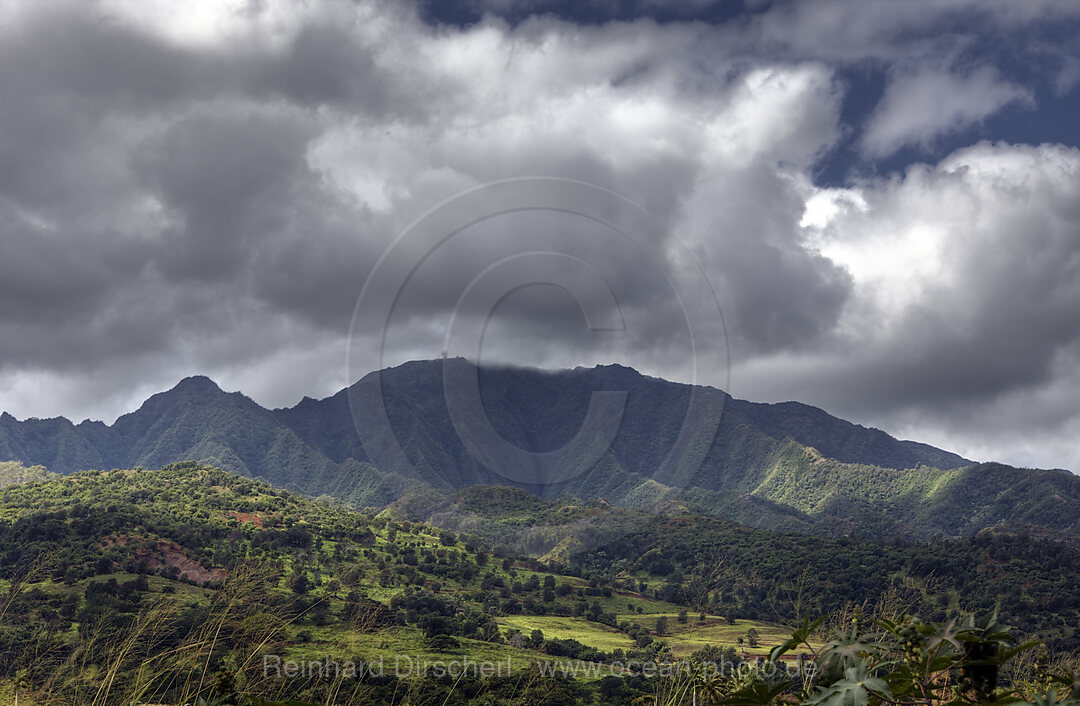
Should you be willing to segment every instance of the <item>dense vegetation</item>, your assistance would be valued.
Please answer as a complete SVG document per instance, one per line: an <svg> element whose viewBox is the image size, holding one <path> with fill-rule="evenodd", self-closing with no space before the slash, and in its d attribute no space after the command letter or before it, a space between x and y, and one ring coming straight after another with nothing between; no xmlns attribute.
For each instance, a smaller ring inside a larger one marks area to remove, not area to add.
<svg viewBox="0 0 1080 706"><path fill-rule="evenodd" d="M487 546L504 552L531 553L554 559L569 559L583 574L608 577L614 584L698 609L760 620L788 621L798 614L832 612L851 602L892 602L929 619L943 619L964 609L986 613L998 606L1021 628L1063 648L1075 644L1080 615L1080 545L1066 536L1045 532L1014 532L991 528L969 538L877 542L855 538L829 538L771 532L736 525L675 504L656 515L567 498L552 503L511 488L470 488L449 498L416 497L394 504L387 513L400 519L429 522L459 530L465 527ZM572 546L588 546L588 551L572 552Z"/></svg>
<svg viewBox="0 0 1080 706"><path fill-rule="evenodd" d="M954 681L989 660L1004 661L1024 636L1048 638L1049 654L1036 660L1029 649L1001 675L1000 686L1046 695L1051 674L1076 646L1080 553L1071 543L991 531L970 539L880 543L762 532L671 506L669 514L650 518L600 502L548 501L508 488L471 488L442 509L443 520L472 518L477 534L409 521L400 506L378 516L358 513L199 464L183 462L158 471L91 471L27 482L0 490L0 703L19 693L24 704L186 703L200 697L210 700L301 698L311 703L502 704L631 703L646 696L656 703L762 703L786 697L839 705L858 692L873 702L924 702L912 689L930 688L926 702L979 697L979 683ZM503 674L403 674L388 671L283 677L265 672L265 657L367 664L404 657L412 664L470 660L508 666ZM527 555L506 538L543 531L577 531L627 523L590 551ZM816 660L823 670L810 680L777 680L766 668L784 649ZM803 614L835 616L785 647L779 623L794 625ZM985 623L962 627L970 610L988 616L996 604L1019 629L1013 633ZM709 677L708 663L752 666L756 658L768 661L737 673ZM631 664L699 666L688 672L651 673ZM571 676L582 664L601 665L579 679ZM879 621L858 618L857 605ZM948 647L934 636L945 630Z"/></svg>
<svg viewBox="0 0 1080 706"><path fill-rule="evenodd" d="M549 500L568 495L646 510L677 500L742 525L827 536L902 537L967 536L1001 523L1080 534L1080 478L1064 471L1021 470L996 464L973 464L956 455L839 420L818 409L797 403L766 405L735 400L720 391L698 388L719 418L719 427L698 474L688 479L666 477L659 470L682 425L691 387L646 377L620 365L552 372L500 368L480 370L482 398L493 425L512 444L535 451L555 449L571 438L582 423L592 391L618 390L627 392L626 412L615 440L590 471L566 483L526 487ZM189 378L108 426L97 421L73 425L63 418L19 420L0 414L0 456L64 473L87 468L157 467L182 459L195 459L313 496L327 495L354 507L375 509L413 494L448 493L478 484L513 484L475 460L458 438L446 407L442 361L414 362L365 378L353 388L354 406L347 390L320 401L306 399L291 409L267 410L239 393L226 394L207 378ZM384 407L412 467L375 467L386 438L372 432L371 411ZM382 392L383 405L373 402L376 385ZM447 365L466 366L465 360L449 360Z"/></svg>
<svg viewBox="0 0 1080 706"><path fill-rule="evenodd" d="M665 655L668 645L636 622L680 607L633 592L616 596L611 587L580 576L576 568L496 555L445 530L365 515L310 500L216 469L185 462L157 471L92 471L4 488L0 498L0 684L22 691L24 703L129 703L133 701L180 701L209 693L215 683L243 684L246 692L268 697L292 696L325 699L329 688L372 703L400 703L403 695L421 691L443 694L447 685L395 676L335 680L269 679L262 671L262 655L323 656L360 663L405 655L418 661L464 657L512 666L503 680L454 686L459 704L469 693L490 692L493 704L520 689L535 658L608 662L618 659L652 660ZM626 635L626 648L602 650L572 638L501 628L499 617L519 615L563 617ZM594 688L573 680L545 679L535 688L587 698Z"/></svg>

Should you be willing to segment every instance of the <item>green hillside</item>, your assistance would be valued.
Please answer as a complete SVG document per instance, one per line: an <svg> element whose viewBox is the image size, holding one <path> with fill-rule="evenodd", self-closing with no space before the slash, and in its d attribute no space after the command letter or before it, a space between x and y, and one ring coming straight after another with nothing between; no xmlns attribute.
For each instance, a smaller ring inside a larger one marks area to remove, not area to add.
<svg viewBox="0 0 1080 706"><path fill-rule="evenodd" d="M1073 643L1080 620L1080 588L1071 577L1080 569L1080 544L1072 537L1035 529L1028 531L985 530L970 538L883 542L775 532L742 526L711 517L684 504L670 504L659 515L569 498L546 502L517 489L477 487L446 496L419 496L397 502L384 513L400 520L422 521L453 529L470 528L477 540L506 552L530 553L572 563L583 572L617 577L620 586L697 610L764 620L786 620L807 612L819 614L835 611L853 601L894 601L921 615L942 617L961 609L988 611L998 606L1027 631L1037 632L1064 648Z"/></svg>
<svg viewBox="0 0 1080 706"><path fill-rule="evenodd" d="M178 703L226 679L267 698L326 698L328 691L351 694L349 703L400 703L402 695L438 688L409 676L300 680L267 679L261 670L266 655L301 661L328 656L357 663L421 663L463 659L509 666L503 680L472 680L458 692L528 696L527 680L536 661L655 659L671 652L662 639L641 639L640 617L681 610L678 605L635 592L614 594L609 581L582 576L574 566L548 567L533 560L498 555L442 529L356 513L213 468L185 462L160 470L89 471L9 486L0 491L0 693L21 689L23 703ZM557 618L577 628L574 638L529 632L523 642L501 617ZM558 687L575 698L592 698L589 680ZM613 631L625 636L620 650L594 636ZM632 618L634 640L618 630Z"/></svg>
<svg viewBox="0 0 1080 706"><path fill-rule="evenodd" d="M1054 649L1075 649L1080 550L1059 540L985 532L969 540L906 544L788 535L742 527L672 506L667 515L653 517L597 502L549 501L509 488L477 488L461 492L442 514L469 513L482 531L477 537L386 514L375 517L301 496L212 467L182 462L159 470L86 471L59 478L7 465L5 472L36 477L0 490L0 699L18 692L21 704L186 703L197 695L238 691L261 698L350 703L628 703L661 687L650 675L627 670L627 663L668 664L715 654L734 661L764 656L804 614L842 613L858 603L882 615L919 614L942 621L996 605L1024 630L1048 639ZM590 551L549 552L547 561L513 550L507 538L542 523L567 538L584 524L623 523L617 537ZM319 660L382 666L381 671L287 678L266 671L266 659L306 663ZM459 679L401 669L470 661L505 671ZM560 665L579 678L543 676ZM824 645L825 632L809 644Z"/></svg>

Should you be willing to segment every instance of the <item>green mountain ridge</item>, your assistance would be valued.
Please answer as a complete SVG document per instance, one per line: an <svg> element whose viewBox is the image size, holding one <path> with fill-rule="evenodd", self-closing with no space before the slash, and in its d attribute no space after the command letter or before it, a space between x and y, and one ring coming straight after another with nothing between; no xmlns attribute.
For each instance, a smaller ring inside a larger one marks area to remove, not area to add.
<svg viewBox="0 0 1080 706"><path fill-rule="evenodd" d="M568 496L646 511L677 501L748 526L822 535L858 534L871 537L969 535L995 525L1034 525L1061 532L1080 533L1080 479L1069 472L1019 469L999 464L977 464L949 452L847 422L801 402L763 404L734 399L722 391L650 378L620 364L554 371L507 367L483 367L475 370L485 413L495 431L511 444L529 452L549 452L569 442L582 425L593 392L624 391L626 407L613 442L598 451L596 464L567 481L539 484L508 478L474 458L457 433L446 400L443 369L471 373L463 358L443 361L416 361L370 374L348 389L321 400L306 398L292 408L268 410L240 393L226 393L206 377L188 378L110 425L88 421L75 425L63 418L17 420L8 414L0 415L0 457L66 474L89 468L159 467L180 460L197 460L312 496L327 496L353 507L377 509L413 496L444 495L475 485L514 485L549 501ZM706 421L717 425L716 435L701 448L705 461L691 477L675 477L663 464L683 425L691 393L706 401ZM380 398L395 439L380 431L374 422ZM399 443L405 459L388 452Z"/></svg>

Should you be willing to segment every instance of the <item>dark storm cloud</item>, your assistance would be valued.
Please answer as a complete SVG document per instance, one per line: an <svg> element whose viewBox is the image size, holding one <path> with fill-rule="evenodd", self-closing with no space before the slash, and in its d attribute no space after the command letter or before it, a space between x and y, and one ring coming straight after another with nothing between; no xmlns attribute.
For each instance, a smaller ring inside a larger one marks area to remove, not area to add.
<svg viewBox="0 0 1080 706"><path fill-rule="evenodd" d="M163 247L158 266L168 278L218 278L234 276L239 268L245 265L262 237L282 228L296 197L296 180L308 177L304 154L314 130L286 117L278 117L242 107L234 111L218 108L206 113L187 116L172 124L164 133L139 149L135 170L177 224L162 233Z"/></svg>
<svg viewBox="0 0 1080 706"><path fill-rule="evenodd" d="M63 325L93 312L113 285L116 271L138 272L147 256L137 248L126 247L122 244L109 245L106 241L99 247L80 251L72 248L69 240L8 214L0 216L0 222L5 223L3 257L0 263L0 317L11 323L46 322L50 325ZM97 233L82 233L81 237L88 241L108 235Z"/></svg>
<svg viewBox="0 0 1080 706"><path fill-rule="evenodd" d="M304 26L292 40L285 51L275 56L253 57L248 70L253 74L252 86L256 90L263 90L279 95L288 101L303 105L340 105L375 114L392 112L397 105L409 104L416 109L417 93L404 91L400 78L388 74L379 68L371 50L360 43L344 28L327 23ZM433 90L435 86L423 86L423 92ZM422 87L413 85L414 92Z"/></svg>
<svg viewBox="0 0 1080 706"><path fill-rule="evenodd" d="M719 207L713 210L706 230L716 239L714 245L706 249L704 261L723 304L735 354L747 357L778 350L804 349L818 343L820 338L836 326L843 306L851 293L850 276L843 268L805 246L798 229L791 227L801 218L804 206L799 194L785 185L775 172L762 167L740 172L714 185L715 194L722 195Z"/></svg>
<svg viewBox="0 0 1080 706"><path fill-rule="evenodd" d="M258 308L259 299L339 328L344 326L365 270L378 251L357 246L358 208L329 194L305 161L308 142L322 130L317 110L328 103L348 107L356 116L408 112L421 101L397 75L392 82L375 67L361 39L352 38L319 17L279 48L246 41L211 47L181 46L81 5L30 11L0 45L0 223L4 233L0 245L0 309L5 324L28 324L5 338L2 366L41 365L63 367L101 364L105 357L170 351L177 338L202 329L232 332L231 315L210 316L210 310Z"/></svg>

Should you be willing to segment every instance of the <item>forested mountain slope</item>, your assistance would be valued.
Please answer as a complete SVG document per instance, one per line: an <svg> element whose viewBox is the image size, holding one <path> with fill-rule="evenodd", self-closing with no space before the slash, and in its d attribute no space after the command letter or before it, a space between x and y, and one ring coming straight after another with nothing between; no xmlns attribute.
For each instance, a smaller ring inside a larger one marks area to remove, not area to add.
<svg viewBox="0 0 1080 706"><path fill-rule="evenodd" d="M612 443L597 450L597 463L574 478L538 485L479 462L460 439L447 407L443 376L444 366L471 366L465 360L412 362L367 376L352 388L322 400L305 399L289 409L267 410L240 393L226 393L206 377L189 378L109 425L89 421L76 425L63 418L18 420L0 415L0 457L65 473L87 468L158 467L177 460L199 460L311 495L328 495L355 506L377 508L399 499L432 490L445 494L476 485L516 485L549 500L566 495L647 510L677 500L747 525L801 532L882 536L966 535L1000 523L1038 525L1058 531L1080 531L1080 479L1068 472L1018 469L998 464L975 464L951 453L847 422L801 403L763 404L732 399L725 392L649 378L619 364L557 371L511 368L481 368L478 373L484 409L493 428L512 445L534 452L552 451L567 443L582 425L593 391L625 391L625 410ZM717 427L698 468L665 470L664 461L682 429L691 392L708 401L705 428ZM389 438L373 424L381 405L408 462L387 467Z"/></svg>

